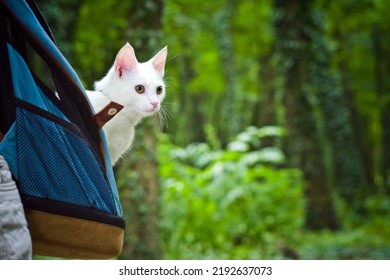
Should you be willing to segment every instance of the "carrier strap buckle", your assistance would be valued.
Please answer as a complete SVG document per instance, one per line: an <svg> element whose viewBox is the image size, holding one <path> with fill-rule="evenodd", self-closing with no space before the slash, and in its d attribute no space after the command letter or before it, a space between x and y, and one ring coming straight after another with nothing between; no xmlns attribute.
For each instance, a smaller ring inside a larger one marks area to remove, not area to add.
<svg viewBox="0 0 390 280"><path fill-rule="evenodd" d="M118 103L111 101L109 104L104 107L104 108L94 115L94 117L99 127L100 128L101 128L109 121L121 111L124 107L124 106Z"/></svg>

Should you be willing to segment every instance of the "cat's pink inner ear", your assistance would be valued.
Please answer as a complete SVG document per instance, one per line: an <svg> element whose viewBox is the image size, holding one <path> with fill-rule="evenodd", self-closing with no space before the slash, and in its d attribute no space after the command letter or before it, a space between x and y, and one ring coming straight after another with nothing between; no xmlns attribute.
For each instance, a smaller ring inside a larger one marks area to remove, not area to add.
<svg viewBox="0 0 390 280"><path fill-rule="evenodd" d="M167 47L165 47L157 53L152 59L152 63L155 69L159 72L162 77L164 76L165 66L167 55L167 51L168 53Z"/></svg>
<svg viewBox="0 0 390 280"><path fill-rule="evenodd" d="M122 78L123 73L127 71L131 71L131 70L135 69L138 63L133 47L128 43L118 52L115 62L115 69L118 73L120 78L121 76Z"/></svg>

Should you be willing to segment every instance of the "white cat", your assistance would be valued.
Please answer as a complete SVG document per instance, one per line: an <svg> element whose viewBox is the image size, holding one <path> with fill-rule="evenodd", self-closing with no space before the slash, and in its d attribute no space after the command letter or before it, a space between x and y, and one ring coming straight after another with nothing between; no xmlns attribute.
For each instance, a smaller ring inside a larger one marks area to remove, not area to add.
<svg viewBox="0 0 390 280"><path fill-rule="evenodd" d="M164 71L167 55L167 46L158 52L153 58L144 63L139 63L135 55L134 50L128 42L117 54L114 64L105 77L95 83L95 91L87 91L87 95L96 114L112 101L124 106L113 118L106 123L103 127L107 142L112 165L115 165L118 161L130 148L134 138L135 126L144 118L152 115L159 111L161 107L161 103L165 96ZM117 109L113 109L107 114L115 114Z"/></svg>

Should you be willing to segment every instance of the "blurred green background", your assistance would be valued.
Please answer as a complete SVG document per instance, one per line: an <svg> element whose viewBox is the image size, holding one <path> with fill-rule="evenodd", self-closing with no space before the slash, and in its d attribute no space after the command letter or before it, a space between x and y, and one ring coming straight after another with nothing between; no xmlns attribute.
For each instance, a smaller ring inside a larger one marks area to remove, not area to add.
<svg viewBox="0 0 390 280"><path fill-rule="evenodd" d="M152 118L137 127L135 144L131 152L115 169L118 186L127 224L125 243L120 259L390 259L390 16L390 0L342 0L336 1L314 0L246 0L207 1L189 0L103 0L38 0L38 4L50 26L59 47L75 69L87 88L92 88L93 82L103 77L113 63L118 50L128 41L134 46L139 61L146 61L165 45L169 47L169 60L166 66L167 95L162 118Z"/></svg>

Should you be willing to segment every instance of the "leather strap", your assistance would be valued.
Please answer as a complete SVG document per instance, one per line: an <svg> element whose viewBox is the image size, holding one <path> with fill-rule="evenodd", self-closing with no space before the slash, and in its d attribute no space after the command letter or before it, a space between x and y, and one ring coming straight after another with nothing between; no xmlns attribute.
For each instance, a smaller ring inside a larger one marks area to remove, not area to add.
<svg viewBox="0 0 390 280"><path fill-rule="evenodd" d="M107 105L100 111L94 115L94 117L99 127L100 128L101 128L116 115L124 108L124 106L118 103L112 101Z"/></svg>

